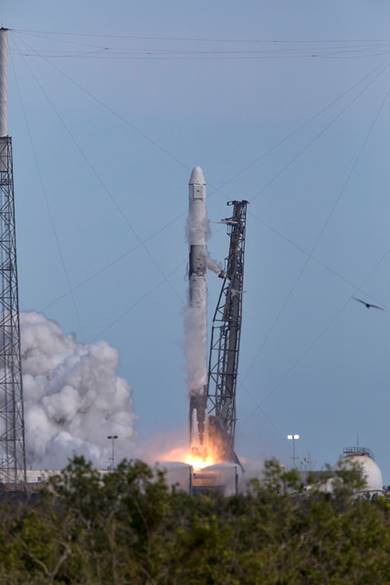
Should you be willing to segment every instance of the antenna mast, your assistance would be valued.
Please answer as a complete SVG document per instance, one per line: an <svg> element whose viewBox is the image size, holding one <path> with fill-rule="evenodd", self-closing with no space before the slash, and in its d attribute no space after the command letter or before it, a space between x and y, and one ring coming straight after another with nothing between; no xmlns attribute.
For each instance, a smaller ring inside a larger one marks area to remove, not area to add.
<svg viewBox="0 0 390 585"><path fill-rule="evenodd" d="M26 473L23 396L20 336L20 328L16 250L15 211L13 174L12 140L8 133L8 30L0 27L0 482L5 484L26 483Z"/></svg>

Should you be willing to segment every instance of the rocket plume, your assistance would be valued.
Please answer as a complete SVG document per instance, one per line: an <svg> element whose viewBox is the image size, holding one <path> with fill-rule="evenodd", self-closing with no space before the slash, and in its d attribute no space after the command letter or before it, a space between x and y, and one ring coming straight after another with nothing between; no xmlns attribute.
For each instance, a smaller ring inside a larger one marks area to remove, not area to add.
<svg viewBox="0 0 390 585"><path fill-rule="evenodd" d="M132 403L132 390L128 383L117 375L118 361L118 351L103 341L85 345L76 342L73 336L65 334L57 323L39 313L21 313L21 331L27 458L28 464L45 468L58 468L64 466L69 458L76 454L82 454L96 465L107 467L111 451L106 435L118 434L117 449L118 459L128 457L133 435L134 417Z"/></svg>

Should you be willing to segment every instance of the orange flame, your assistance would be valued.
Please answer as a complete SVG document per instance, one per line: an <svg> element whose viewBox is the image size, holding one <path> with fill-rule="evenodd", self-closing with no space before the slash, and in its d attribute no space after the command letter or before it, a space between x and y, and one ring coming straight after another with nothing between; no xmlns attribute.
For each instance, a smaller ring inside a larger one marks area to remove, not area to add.
<svg viewBox="0 0 390 585"><path fill-rule="evenodd" d="M212 465L216 463L216 461L212 453L207 452L203 453L196 452L189 450L185 456L184 462L192 466L194 470L200 470L208 466Z"/></svg>
<svg viewBox="0 0 390 585"><path fill-rule="evenodd" d="M219 462L212 449L206 447L201 449L196 448L188 449L177 447L159 457L159 461L179 461L187 464L193 467L193 469L197 471Z"/></svg>

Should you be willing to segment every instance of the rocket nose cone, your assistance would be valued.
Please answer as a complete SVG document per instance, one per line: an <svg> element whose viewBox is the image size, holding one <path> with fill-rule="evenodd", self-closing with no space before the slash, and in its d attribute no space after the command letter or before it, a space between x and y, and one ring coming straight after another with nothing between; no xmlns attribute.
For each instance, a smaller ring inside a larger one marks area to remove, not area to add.
<svg viewBox="0 0 390 585"><path fill-rule="evenodd" d="M195 166L192 171L189 182L190 186L192 184L206 185L204 174L202 168L198 166Z"/></svg>

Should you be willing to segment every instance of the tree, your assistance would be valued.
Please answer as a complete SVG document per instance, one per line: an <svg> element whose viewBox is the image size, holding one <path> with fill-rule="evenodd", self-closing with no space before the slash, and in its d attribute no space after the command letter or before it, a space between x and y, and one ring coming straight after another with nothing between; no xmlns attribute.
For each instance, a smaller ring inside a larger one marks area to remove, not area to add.
<svg viewBox="0 0 390 585"><path fill-rule="evenodd" d="M359 495L363 482L360 469L344 468L309 477L304 485L297 471L284 469L275 459L266 462L261 479L253 480L245 493L230 497L215 493L192 496L180 491L167 489L163 474L140 461L123 461L115 471L102 475L82 458L76 458L34 498L3 500L0 507L0 585L42 584L131 585L310 585L365 585L390 583L390 502L385 495L373 501ZM323 489L332 476L332 491Z"/></svg>

